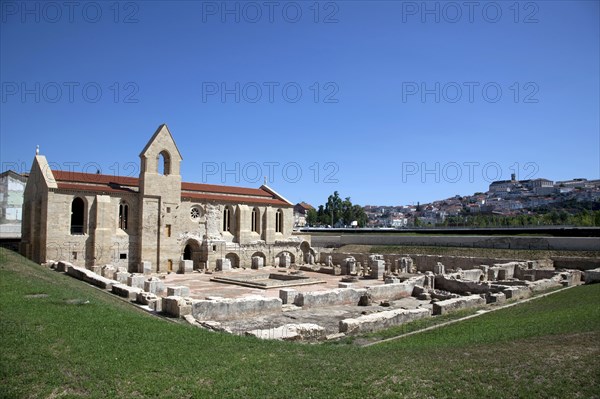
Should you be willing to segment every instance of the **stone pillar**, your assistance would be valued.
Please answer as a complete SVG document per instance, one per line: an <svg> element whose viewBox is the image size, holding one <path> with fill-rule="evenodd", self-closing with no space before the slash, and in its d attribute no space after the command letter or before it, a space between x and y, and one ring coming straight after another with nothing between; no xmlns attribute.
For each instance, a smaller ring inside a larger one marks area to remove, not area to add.
<svg viewBox="0 0 600 399"><path fill-rule="evenodd" d="M152 266L151 262L147 261L141 261L139 265L138 272L141 273L146 274L146 275L150 274L152 270Z"/></svg>
<svg viewBox="0 0 600 399"><path fill-rule="evenodd" d="M218 258L216 262L216 270L219 271L231 271L232 268L230 259L224 258Z"/></svg>
<svg viewBox="0 0 600 399"><path fill-rule="evenodd" d="M255 256L253 257L252 258L252 263L251 268L254 269L259 269L264 267L264 258L260 256Z"/></svg>
<svg viewBox="0 0 600 399"><path fill-rule="evenodd" d="M95 217L96 221L95 228L91 233L93 241L92 243L94 262L95 265L100 265L109 263L113 260L111 258L112 252L110 249L112 245L112 238L116 225L113 208L110 197L106 195L97 195L95 202Z"/></svg>
<svg viewBox="0 0 600 399"><path fill-rule="evenodd" d="M179 264L179 272L180 274L191 273L193 272L193 260L181 260Z"/></svg>
<svg viewBox="0 0 600 399"><path fill-rule="evenodd" d="M376 279L382 279L385 271L385 262L382 255L370 255L369 258L370 277Z"/></svg>

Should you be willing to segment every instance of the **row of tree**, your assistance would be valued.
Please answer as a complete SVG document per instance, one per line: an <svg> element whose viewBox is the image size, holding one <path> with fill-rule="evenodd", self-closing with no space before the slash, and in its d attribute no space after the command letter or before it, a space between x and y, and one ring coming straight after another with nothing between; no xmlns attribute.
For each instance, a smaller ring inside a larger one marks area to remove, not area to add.
<svg viewBox="0 0 600 399"><path fill-rule="evenodd" d="M353 205L349 196L342 200L337 190L329 196L326 204L318 206L318 208L309 210L307 214L307 222L309 226L328 225L334 227L352 226L354 221L358 227L362 227L366 226L368 219L366 214L361 205Z"/></svg>

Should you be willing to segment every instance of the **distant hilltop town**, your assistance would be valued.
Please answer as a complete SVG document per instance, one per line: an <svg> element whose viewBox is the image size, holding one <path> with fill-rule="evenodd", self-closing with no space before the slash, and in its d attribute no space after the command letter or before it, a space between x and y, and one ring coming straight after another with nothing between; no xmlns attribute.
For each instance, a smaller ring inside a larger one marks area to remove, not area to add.
<svg viewBox="0 0 600 399"><path fill-rule="evenodd" d="M590 180L583 178L554 182L544 178L518 181L513 173L510 180L495 181L490 184L487 192L464 196L456 196L426 204L395 206L380 206L368 205L363 208L368 215L368 227L391 227L395 228L429 226L476 225L492 226L512 220L521 225L542 224L569 224L571 216L585 210L592 212L600 210L600 179Z"/></svg>

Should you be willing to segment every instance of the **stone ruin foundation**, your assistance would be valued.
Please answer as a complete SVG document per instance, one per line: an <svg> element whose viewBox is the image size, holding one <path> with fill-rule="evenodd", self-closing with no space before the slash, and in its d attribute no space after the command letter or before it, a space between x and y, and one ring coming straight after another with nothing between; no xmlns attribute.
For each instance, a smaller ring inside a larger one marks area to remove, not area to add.
<svg viewBox="0 0 600 399"><path fill-rule="evenodd" d="M263 257L252 258L252 269L232 270L229 258L217 259L217 270L210 275L189 272L189 264L182 260L180 270L186 278L144 273L129 273L124 268L107 265L87 269L64 262L49 262L47 266L134 302L150 312L183 319L201 328L269 339L309 341L325 340L387 328L423 318L446 314L461 309L490 306L529 297L536 292L586 283L600 282L600 269L582 271L576 270L556 269L548 261L499 261L487 258L485 265L478 258L452 259L446 265L441 257L396 255L321 253L321 263L312 258L308 264L296 265L283 253L275 267L264 265ZM195 276L203 276L203 282L193 283ZM207 292L223 292L223 295L203 295Z"/></svg>

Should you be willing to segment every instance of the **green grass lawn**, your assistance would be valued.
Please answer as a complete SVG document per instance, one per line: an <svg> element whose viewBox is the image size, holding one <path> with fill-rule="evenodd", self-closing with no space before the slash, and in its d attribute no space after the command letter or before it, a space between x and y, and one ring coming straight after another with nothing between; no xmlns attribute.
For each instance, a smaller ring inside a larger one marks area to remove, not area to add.
<svg viewBox="0 0 600 399"><path fill-rule="evenodd" d="M582 286L432 331L366 348L350 345L316 345L275 342L208 332L184 324L172 323L145 313L115 297L69 277L34 264L9 251L0 248L0 397L19 398L73 397L250 398L377 398L381 397L436 398L540 397L577 398L600 397L600 285Z"/></svg>

